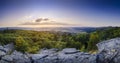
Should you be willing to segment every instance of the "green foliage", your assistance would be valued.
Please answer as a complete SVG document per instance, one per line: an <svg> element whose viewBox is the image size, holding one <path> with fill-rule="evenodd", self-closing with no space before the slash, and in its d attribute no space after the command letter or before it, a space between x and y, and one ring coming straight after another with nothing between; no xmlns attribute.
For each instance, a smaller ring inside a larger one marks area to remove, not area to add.
<svg viewBox="0 0 120 63"><path fill-rule="evenodd" d="M100 42L100 41L107 40L113 38L120 37L120 27L110 27L100 30L98 30L94 32L91 33L89 38L88 45L88 49L87 47L88 51L94 50L92 51L96 50L95 51L97 50L96 44Z"/></svg>
<svg viewBox="0 0 120 63"><path fill-rule="evenodd" d="M95 33L91 33L88 44L88 50L96 50L97 49L96 44L100 41L98 33L94 32Z"/></svg>
<svg viewBox="0 0 120 63"><path fill-rule="evenodd" d="M28 47L28 50L27 48L26 52L31 53L37 53L35 52L39 51L39 46L37 45L38 46L34 46Z"/></svg>
<svg viewBox="0 0 120 63"><path fill-rule="evenodd" d="M101 41L117 37L120 37L120 27L106 27L108 28L99 29L93 32L89 33L76 33L60 32L53 32L43 31L39 31L23 30L11 30L5 29L7 30L0 31L0 44L2 45L7 44L13 42L14 42L15 46L15 48L19 51L32 53L36 53L39 50L43 48L56 48L60 49L67 48L76 48L82 51L96 51L97 49L96 44L100 42Z"/></svg>
<svg viewBox="0 0 120 63"><path fill-rule="evenodd" d="M62 49L66 47L66 42L56 42L52 44L56 45L52 48L55 48Z"/></svg>
<svg viewBox="0 0 120 63"><path fill-rule="evenodd" d="M26 42L25 41L25 40L20 36L16 38L15 42L15 46L18 51L22 51L23 52L27 51L28 47L28 43Z"/></svg>
<svg viewBox="0 0 120 63"><path fill-rule="evenodd" d="M7 35L0 34L0 44L2 45L10 43L15 41L15 38L13 37L11 37Z"/></svg>

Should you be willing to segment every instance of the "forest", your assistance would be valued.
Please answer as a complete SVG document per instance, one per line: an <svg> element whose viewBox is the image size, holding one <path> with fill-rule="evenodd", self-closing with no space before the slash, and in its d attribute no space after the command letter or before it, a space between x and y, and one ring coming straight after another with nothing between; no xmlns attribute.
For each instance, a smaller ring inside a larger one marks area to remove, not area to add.
<svg viewBox="0 0 120 63"><path fill-rule="evenodd" d="M89 33L74 33L62 32L58 31L60 32L46 31L41 31L25 30L15 30L9 29L1 30L0 33L0 45L4 45L10 43L14 43L16 50L23 52L34 53L35 53L41 49L46 48L48 49L53 48L58 48L60 50L64 48L75 48L81 51L88 52L92 53L97 51L97 49L96 44L100 42L100 41L107 40L113 38L120 37L120 27L105 27L107 28L96 29L96 30Z"/></svg>

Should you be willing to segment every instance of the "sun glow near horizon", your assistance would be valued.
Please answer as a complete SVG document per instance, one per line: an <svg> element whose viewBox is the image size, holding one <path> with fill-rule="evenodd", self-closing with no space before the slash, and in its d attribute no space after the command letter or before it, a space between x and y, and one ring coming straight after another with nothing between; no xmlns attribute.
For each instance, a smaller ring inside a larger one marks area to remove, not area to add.
<svg viewBox="0 0 120 63"><path fill-rule="evenodd" d="M97 27L104 26L120 26L120 11L120 3L119 5L117 1L117 3L113 1L111 4L104 2L106 1L101 1L101 3L98 1L91 1L73 0L54 0L50 1L52 0L25 0L15 0L9 1L0 0L0 9L1 7L0 14L0 27L15 27L20 26L29 27L69 27L80 26L78 27L85 26L94 27L99 26ZM117 5L119 6L116 6Z"/></svg>

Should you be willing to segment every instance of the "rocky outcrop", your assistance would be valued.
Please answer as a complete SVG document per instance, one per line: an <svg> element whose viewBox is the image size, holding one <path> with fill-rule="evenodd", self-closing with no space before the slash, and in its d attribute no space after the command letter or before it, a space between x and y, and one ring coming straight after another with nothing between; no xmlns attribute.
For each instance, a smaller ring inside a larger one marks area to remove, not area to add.
<svg viewBox="0 0 120 63"><path fill-rule="evenodd" d="M116 38L114 39L113 39L101 42L97 44L98 49L98 51L99 49L98 54L96 54L98 58L97 57L98 63L120 63L120 38Z"/></svg>
<svg viewBox="0 0 120 63"><path fill-rule="evenodd" d="M6 55L3 57L1 59L0 63L31 63L31 61L28 56L22 53L15 51L10 55Z"/></svg>
<svg viewBox="0 0 120 63"><path fill-rule="evenodd" d="M37 54L33 54L25 53L24 54L15 50L14 51L14 46L13 44L9 44L4 46L0 46L0 63L119 63L120 61L120 38L115 38L113 39L101 42L97 44L98 49L98 53L96 54L91 54L84 52L79 52L81 51L74 49L76 48L66 48L60 51L59 50L54 48L52 49L44 49L40 50Z"/></svg>
<svg viewBox="0 0 120 63"><path fill-rule="evenodd" d="M2 58L3 56L11 53L14 49L14 47L13 43L10 44L2 46L0 46L0 58L1 60L1 56Z"/></svg>
<svg viewBox="0 0 120 63"><path fill-rule="evenodd" d="M41 51L42 53L40 54L32 54L31 57L34 63L89 63L87 62L93 63L91 62L96 63L95 61L96 57L97 56L87 53L80 52L74 48L65 48L67 49L63 49L62 51L56 52L58 51L54 51L51 49L47 50L43 50ZM46 52L44 53L42 52Z"/></svg>

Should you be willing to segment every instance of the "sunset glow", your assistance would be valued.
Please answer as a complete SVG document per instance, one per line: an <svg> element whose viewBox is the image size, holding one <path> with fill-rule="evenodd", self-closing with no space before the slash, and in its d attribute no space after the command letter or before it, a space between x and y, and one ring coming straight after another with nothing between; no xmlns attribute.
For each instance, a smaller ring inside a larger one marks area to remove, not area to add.
<svg viewBox="0 0 120 63"><path fill-rule="evenodd" d="M63 26L68 27L80 26L78 27L87 26L120 26L120 12L117 11L120 11L120 6L117 2L116 5L118 4L118 6L116 6L115 5L115 2L112 3L112 2L107 3L103 1L87 1L69 0L36 0L15 0L7 1L1 0L0 8L3 9L0 12L0 26L3 27L23 27L23 26L27 27L31 26L30 27L59 27ZM38 19L48 19L48 21L43 20L39 22L34 22ZM8 4L3 4L6 3ZM101 3L102 2L104 3ZM26 24L28 25L25 25Z"/></svg>

